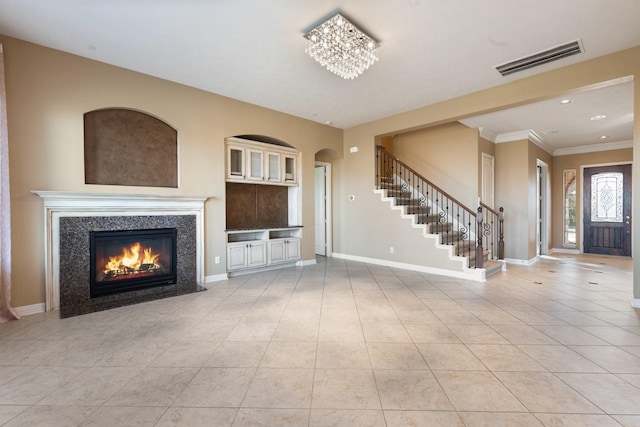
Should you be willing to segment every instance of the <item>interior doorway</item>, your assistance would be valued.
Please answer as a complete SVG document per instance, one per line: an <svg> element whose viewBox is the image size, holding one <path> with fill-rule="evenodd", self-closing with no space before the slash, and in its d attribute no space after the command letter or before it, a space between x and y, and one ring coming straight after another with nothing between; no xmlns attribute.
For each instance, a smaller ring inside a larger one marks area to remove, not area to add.
<svg viewBox="0 0 640 427"><path fill-rule="evenodd" d="M331 214L331 164L324 162L315 162L315 190L314 194L315 204L315 225L314 229L315 235L315 251L316 255L327 256L331 256L332 245L331 238L332 233Z"/></svg>
<svg viewBox="0 0 640 427"><path fill-rule="evenodd" d="M481 199L482 202L493 209L494 207L494 169L495 161L494 156L483 152L482 155L482 176Z"/></svg>
<svg viewBox="0 0 640 427"><path fill-rule="evenodd" d="M549 242L550 206L550 191L549 166L543 161L537 158L536 201L536 256L544 255L548 254Z"/></svg>

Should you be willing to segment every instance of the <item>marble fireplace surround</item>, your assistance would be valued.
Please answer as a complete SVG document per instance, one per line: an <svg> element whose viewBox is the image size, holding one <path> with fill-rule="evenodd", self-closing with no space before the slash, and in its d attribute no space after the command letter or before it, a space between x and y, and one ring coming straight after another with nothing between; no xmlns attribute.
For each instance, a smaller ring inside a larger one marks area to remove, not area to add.
<svg viewBox="0 0 640 427"><path fill-rule="evenodd" d="M102 223L119 224L131 216L131 222L136 223L142 217L152 217L153 222L160 223L164 221L184 223L188 215L195 219L195 272L189 276L195 278L195 283L191 284L194 289L204 283L204 204L207 197L169 196L126 194L84 193L45 191L31 191L44 200L45 264L45 311L61 310L60 280L61 276L60 250L61 238L61 218L65 218L64 223L77 219L77 224L82 227L94 217L98 220L103 217ZM148 294L152 291L142 292L140 303L149 297L158 298ZM113 306L119 306L117 300Z"/></svg>

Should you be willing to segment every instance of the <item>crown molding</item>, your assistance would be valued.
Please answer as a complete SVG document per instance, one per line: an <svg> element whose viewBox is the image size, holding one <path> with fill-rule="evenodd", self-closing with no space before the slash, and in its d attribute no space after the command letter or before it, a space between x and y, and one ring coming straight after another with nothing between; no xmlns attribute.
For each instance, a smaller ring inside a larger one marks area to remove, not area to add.
<svg viewBox="0 0 640 427"><path fill-rule="evenodd" d="M498 135L490 130L484 127L479 127L479 136L494 143L496 143L496 139Z"/></svg>
<svg viewBox="0 0 640 427"><path fill-rule="evenodd" d="M556 156L570 155L621 149L633 148L633 140L620 141L599 143L595 144L555 149L544 142L542 137L532 130L523 130L505 133L497 134L488 129L483 127L479 127L479 136L496 144L524 140L529 140L551 155Z"/></svg>
<svg viewBox="0 0 640 427"><path fill-rule="evenodd" d="M602 143L595 144L589 145L572 147L566 148L562 148L558 149L553 152L553 156L559 156L566 155L579 154L593 152L605 151L621 149L633 148L633 141L628 140L626 141L622 141Z"/></svg>
<svg viewBox="0 0 640 427"><path fill-rule="evenodd" d="M495 140L495 144L502 143L511 142L521 140L528 140L532 142L546 152L553 155L553 149L549 145L544 142L543 138L534 131L530 129L528 130L523 130L499 134L497 136Z"/></svg>

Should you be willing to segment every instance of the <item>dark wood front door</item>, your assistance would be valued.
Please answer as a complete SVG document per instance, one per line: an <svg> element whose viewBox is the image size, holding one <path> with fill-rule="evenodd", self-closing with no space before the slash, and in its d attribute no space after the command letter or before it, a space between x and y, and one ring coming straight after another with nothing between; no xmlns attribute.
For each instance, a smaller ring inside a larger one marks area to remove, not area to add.
<svg viewBox="0 0 640 427"><path fill-rule="evenodd" d="M604 166L584 169L584 190L583 194L584 218L584 253L625 256L631 256L631 165Z"/></svg>

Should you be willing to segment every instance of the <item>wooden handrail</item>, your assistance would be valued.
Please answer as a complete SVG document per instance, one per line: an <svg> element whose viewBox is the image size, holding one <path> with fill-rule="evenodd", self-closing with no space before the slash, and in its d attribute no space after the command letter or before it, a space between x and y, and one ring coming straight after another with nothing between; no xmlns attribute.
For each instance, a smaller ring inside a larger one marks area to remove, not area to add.
<svg viewBox="0 0 640 427"><path fill-rule="evenodd" d="M492 208L485 204L484 202L480 201L479 205L490 212L497 216L499 216L499 215L498 211L496 211Z"/></svg>
<svg viewBox="0 0 640 427"><path fill-rule="evenodd" d="M442 189L425 178L419 173L389 152L382 146L377 146L378 154L377 159L383 158L388 159L393 163L401 165L403 170L407 172L407 176L414 176L431 188L442 197L455 204L460 209L468 214L470 218L474 218L476 225L476 246L475 250L476 268L483 268L483 235L486 230L493 229L491 233L493 236L488 242L493 248L497 250L498 259L504 259L504 226L503 222L504 214L504 210L502 207L497 211L480 201L477 210L471 209ZM490 220L491 225L497 220L497 230L492 226L488 229L484 227L483 222ZM378 176L378 169L381 165L376 165L376 179L379 180L383 177ZM498 237L497 248L495 248L495 237ZM493 234L497 232L498 235Z"/></svg>
<svg viewBox="0 0 640 427"><path fill-rule="evenodd" d="M386 150L383 146L377 146L379 151L383 151L385 155L402 164L405 168L432 187L445 196L450 200L458 205L467 211L471 215L475 217L476 213L475 211L469 208L461 202L455 198L451 196L445 191L427 179L393 155Z"/></svg>

